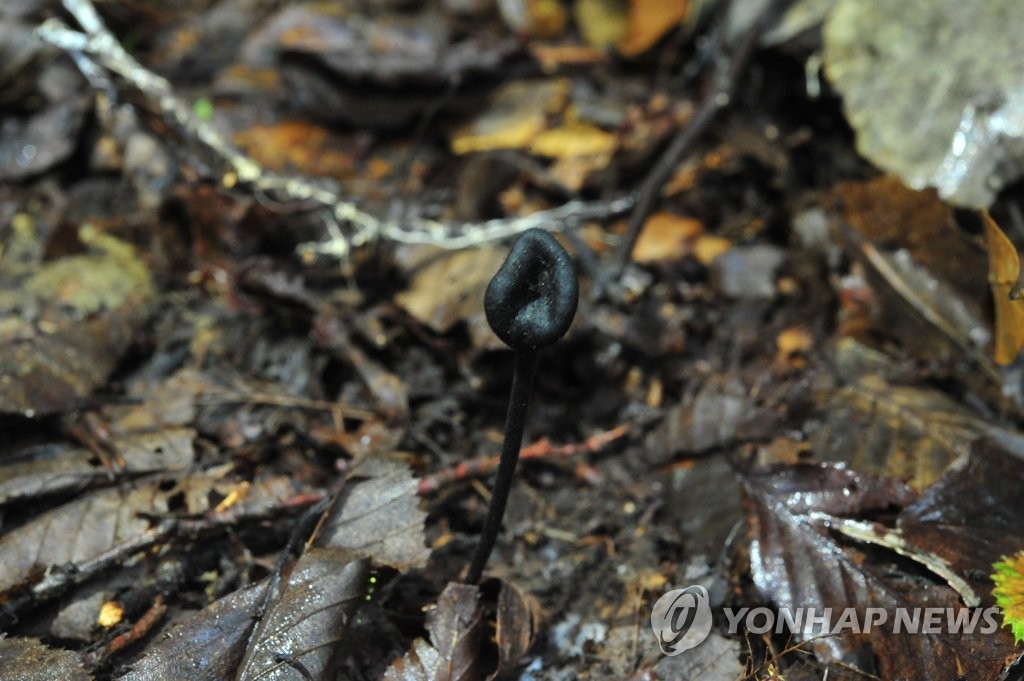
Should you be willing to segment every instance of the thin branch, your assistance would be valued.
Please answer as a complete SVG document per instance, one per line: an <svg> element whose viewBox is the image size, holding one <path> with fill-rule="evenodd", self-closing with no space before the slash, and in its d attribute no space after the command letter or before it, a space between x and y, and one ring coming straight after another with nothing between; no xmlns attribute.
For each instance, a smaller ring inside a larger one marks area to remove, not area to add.
<svg viewBox="0 0 1024 681"><path fill-rule="evenodd" d="M779 0L773 0L750 29L743 35L732 54L724 56L717 62L711 88L689 122L679 130L655 165L644 179L638 193L638 198L630 216L626 233L615 254L612 281L619 280L628 264L642 228L653 209L658 193L682 159L704 135L719 113L731 104L739 78L746 66L762 33L776 16L781 4Z"/></svg>
<svg viewBox="0 0 1024 681"><path fill-rule="evenodd" d="M143 67L125 50L105 25L90 0L63 0L64 6L83 29L77 32L58 19L49 19L35 30L39 38L68 52L92 82L96 82L94 65L120 76L140 92L164 115L184 130L187 135L214 153L228 168L221 181L228 187L241 183L252 187L255 191L295 202L309 202L326 211L325 224L334 225L325 241L301 244L298 251L304 256L324 255L345 258L352 250L379 239L410 244L428 244L447 249L461 249L507 238L536 227L551 230L572 228L585 221L605 219L629 210L633 204L632 196L605 201L571 201L557 207L526 216L475 223L454 224L409 215L404 221L384 220L363 210L334 191L307 177L280 175L266 171L252 158L225 140L215 128L195 115L191 106L177 95L167 80ZM347 235L337 225L351 226L353 230Z"/></svg>

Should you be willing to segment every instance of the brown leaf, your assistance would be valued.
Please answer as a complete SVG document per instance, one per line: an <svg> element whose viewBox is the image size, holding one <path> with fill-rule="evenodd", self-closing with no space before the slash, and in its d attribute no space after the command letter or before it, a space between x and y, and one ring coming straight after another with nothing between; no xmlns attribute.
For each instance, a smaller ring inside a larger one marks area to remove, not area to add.
<svg viewBox="0 0 1024 681"><path fill-rule="evenodd" d="M104 468L95 453L88 449L48 444L34 447L3 459L0 468L0 506L16 501L35 498L83 488L108 480L109 471ZM122 472L138 475L184 468L193 462L195 453L193 446L194 431L186 428L173 428L167 430L115 438L112 446L123 465Z"/></svg>
<svg viewBox="0 0 1024 681"><path fill-rule="evenodd" d="M483 631L482 614L479 603L480 593L476 586L450 582L427 617L427 627L433 645L422 639L416 639L411 648L403 657L395 660L385 673L383 681L474 681L479 678L478 659L480 641Z"/></svg>
<svg viewBox="0 0 1024 681"><path fill-rule="evenodd" d="M69 256L47 264L16 286L17 295L12 301L0 294L0 313L12 307L12 313L0 328L0 412L16 412L30 417L60 411L73 406L103 384L135 337L136 331L146 319L154 292L150 274L131 246L84 226L78 235L91 249L90 253ZM23 308L39 307L41 312L24 312Z"/></svg>
<svg viewBox="0 0 1024 681"><path fill-rule="evenodd" d="M496 636L499 654L497 670L489 676L489 680L511 677L523 659L532 648L540 634L542 618L542 612L540 604L534 596L510 582L502 581L498 602Z"/></svg>
<svg viewBox="0 0 1024 681"><path fill-rule="evenodd" d="M228 495L237 482L223 479L227 469L222 468L178 477L154 476L91 494L44 513L0 537L0 601L29 581L39 579L50 567L73 566L77 576L83 578L126 556L139 551L166 537L176 525L175 514L202 515L211 511L211 497ZM243 500L215 518L222 524L234 523L244 518L259 517L293 497L297 490L289 479L279 477L261 480L251 485Z"/></svg>
<svg viewBox="0 0 1024 681"><path fill-rule="evenodd" d="M964 407L938 390L888 384L881 376L872 375L835 391L824 409L825 423L813 436L814 448L820 460L848 463L853 469L877 475L896 477L906 481L914 488L923 489L939 479L952 464L967 456L971 443L988 431L989 426Z"/></svg>
<svg viewBox="0 0 1024 681"><path fill-rule="evenodd" d="M627 57L636 56L653 46L659 39L681 23L686 16L689 4L688 0L630 0L628 29L625 38L619 42L617 48L620 53Z"/></svg>
<svg viewBox="0 0 1024 681"><path fill-rule="evenodd" d="M441 254L415 274L408 290L397 295L396 300L407 312L437 333L447 333L457 322L466 321L476 345L486 347L501 347L488 326L483 314L483 295L488 283L504 260L506 254L497 248L480 248Z"/></svg>
<svg viewBox="0 0 1024 681"><path fill-rule="evenodd" d="M352 560L348 551L335 548L311 548L297 561L257 626L236 677L240 681L296 677L293 666L300 665L315 679L326 679L334 652L339 649L343 634L350 624L356 607L365 598L369 563L364 560Z"/></svg>
<svg viewBox="0 0 1024 681"><path fill-rule="evenodd" d="M922 495L920 499L906 508L897 518L896 527L908 544L938 555L963 579L974 582L977 573L990 574L992 564L1004 555L1010 555L1024 547L1024 510L1019 502L1021 482L1024 478L1024 460L986 439L974 444L967 464L951 472ZM985 581L978 589L984 602L991 604L991 598Z"/></svg>
<svg viewBox="0 0 1024 681"><path fill-rule="evenodd" d="M451 140L452 151L458 155L500 149L524 149L546 126L549 113L563 110L568 99L570 82L564 78L538 82L512 81L498 89L492 96L489 108L476 120L456 131Z"/></svg>
<svg viewBox="0 0 1024 681"><path fill-rule="evenodd" d="M870 476L830 467L794 466L746 477L741 481L751 538L751 574L756 587L779 608L813 607L837 612L854 607L863 619L867 607L884 609L892 622L896 608L934 607L963 608L957 593L946 585L934 584L896 570L893 566L836 540L828 529L833 521L913 503L913 493L895 480ZM1001 679L1005 663L1013 657L1012 640L1005 631L990 633L897 634L885 627L878 627L857 635L847 630L811 643L822 657L835 659L882 678L926 678L937 681L968 678L983 681ZM796 633L797 639L806 640L807 635Z"/></svg>
<svg viewBox="0 0 1024 681"><path fill-rule="evenodd" d="M220 599L163 635L121 680L126 681L169 681L175 679L191 679L195 681L233 678L244 651L245 644L259 615L267 585L265 581L234 592Z"/></svg>
<svg viewBox="0 0 1024 681"><path fill-rule="evenodd" d="M988 278L993 298L995 313L995 337L993 356L996 363L1001 366L1008 365L1017 357L1024 345L1024 301L1020 300L1021 296L1019 284L1020 270L1020 260L1016 249L986 210L980 213L984 225L986 242L989 254L989 271Z"/></svg>
<svg viewBox="0 0 1024 681"><path fill-rule="evenodd" d="M35 638L5 638L0 634L0 674L2 678L20 681L50 681L57 679L64 681L89 681L94 677L86 671L78 654L68 651L48 647Z"/></svg>
<svg viewBox="0 0 1024 681"><path fill-rule="evenodd" d="M418 483L411 473L407 463L393 456L371 455L359 461L354 468L341 495L330 511L315 540L318 546L344 548L353 556L370 558L377 563L405 570L424 566L431 552L425 545L424 526L427 514L419 508Z"/></svg>

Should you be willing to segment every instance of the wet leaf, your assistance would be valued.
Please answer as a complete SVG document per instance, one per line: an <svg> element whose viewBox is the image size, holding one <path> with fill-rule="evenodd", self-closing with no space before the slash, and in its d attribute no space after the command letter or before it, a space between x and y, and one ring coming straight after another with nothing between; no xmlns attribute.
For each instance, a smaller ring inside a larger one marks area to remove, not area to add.
<svg viewBox="0 0 1024 681"><path fill-rule="evenodd" d="M1024 346L1024 305L1019 287L1020 267L1019 254L1014 246L987 212L981 213L989 256L989 270L988 279L992 294L995 311L995 339L993 354L995 362L1002 366L1009 364L1017 357Z"/></svg>
<svg viewBox="0 0 1024 681"><path fill-rule="evenodd" d="M62 681L89 681L94 677L86 671L79 655L72 652L48 647L35 638L4 638L0 633L0 663L2 667L0 674L3 678L20 681L51 681L56 678Z"/></svg>
<svg viewBox="0 0 1024 681"><path fill-rule="evenodd" d="M411 473L407 463L395 457L371 455L362 459L351 472L345 487L315 539L318 546L346 549L352 557L370 557L375 563L388 565L403 570L424 566L430 553L425 544L424 524L427 514L419 508L418 483Z"/></svg>
<svg viewBox="0 0 1024 681"><path fill-rule="evenodd" d="M439 598L437 605L427 615L427 627L431 640L416 639L411 648L403 657L395 660L383 676L384 681L472 681L479 677L478 661L479 647L483 631L482 614L479 603L480 594L477 587L458 583L449 583Z"/></svg>
<svg viewBox="0 0 1024 681"><path fill-rule="evenodd" d="M834 613L853 607L863 616L869 606L886 610L891 621L897 608L940 607L957 609L963 607L956 592L944 585L933 585L891 567L874 555L837 540L829 529L831 521L911 505L915 495L898 481L859 474L827 466L795 466L744 477L741 483L751 538L751 574L756 587L779 608L809 607L831 608ZM953 681L962 678L993 680L1002 678L1002 671L1015 657L1009 635L1002 631L991 634L944 631L939 634L897 634L885 627L873 627L870 633L854 634L849 631L811 642L821 658L843 661L867 673L877 673L883 678L924 678ZM807 640L806 633L796 639Z"/></svg>
<svg viewBox="0 0 1024 681"><path fill-rule="evenodd" d="M907 507L897 518L896 527L901 537L910 545L939 555L961 578L974 584L983 597L983 602L988 602L988 583L977 584L977 574L988 574L992 563L1024 546L1024 510L1019 502L1020 481L1024 479L1024 460L986 439L974 445L967 463L949 474L926 491L919 500Z"/></svg>
<svg viewBox="0 0 1024 681"><path fill-rule="evenodd" d="M304 553L294 566L257 626L236 677L240 681L294 678L296 665L300 665L315 679L326 679L333 654L340 648L343 634L350 624L355 609L365 598L369 563L364 560L351 560L348 551L334 548L311 548Z"/></svg>
<svg viewBox="0 0 1024 681"><path fill-rule="evenodd" d="M143 658L133 665L133 670L121 677L122 681L169 681L179 679L207 680L232 679L244 654L246 643L260 613L267 585L266 580L234 592L220 599L163 635Z"/></svg>

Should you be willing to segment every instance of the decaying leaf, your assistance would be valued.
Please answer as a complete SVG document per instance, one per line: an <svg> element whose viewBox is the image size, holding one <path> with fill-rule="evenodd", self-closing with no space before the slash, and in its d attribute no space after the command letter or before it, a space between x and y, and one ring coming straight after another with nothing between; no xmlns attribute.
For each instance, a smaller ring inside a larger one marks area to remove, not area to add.
<svg viewBox="0 0 1024 681"><path fill-rule="evenodd" d="M224 479L228 469L223 468L179 476L152 476L107 490L95 492L35 517L29 522L0 537L0 598L18 589L27 582L39 579L48 569L67 566L83 577L111 563L141 550L166 537L176 524L175 515L201 515L212 511L211 500L218 495L227 497L234 483ZM251 485L245 497L220 519L227 524L245 517L257 517L282 504L296 494L298 488L287 478L268 478Z"/></svg>
<svg viewBox="0 0 1024 681"><path fill-rule="evenodd" d="M851 385L836 390L824 408L825 422L812 439L817 458L824 461L845 462L855 470L903 479L916 489L923 489L939 479L951 465L967 456L971 443L986 433L991 426L943 393L933 389L893 385L876 375L868 375Z"/></svg>
<svg viewBox="0 0 1024 681"><path fill-rule="evenodd" d="M0 293L0 311L7 315L0 327L0 412L15 412L30 416L52 413L72 406L105 382L147 315L154 291L150 274L131 246L87 226L80 229L79 238L92 249L89 253L70 256L46 264L7 295Z"/></svg>
<svg viewBox="0 0 1024 681"><path fill-rule="evenodd" d="M678 452L698 453L727 444L735 438L738 427L748 418L754 416L753 403L749 390L738 379L722 376L707 381L694 396L671 408L666 412L664 420L646 439L643 455L650 465L657 466L667 464Z"/></svg>
<svg viewBox="0 0 1024 681"><path fill-rule="evenodd" d="M35 638L5 638L0 633L0 674L3 678L20 681L50 681L57 679L64 681L90 681L94 677L86 671L79 655L72 652L48 647Z"/></svg>
<svg viewBox="0 0 1024 681"><path fill-rule="evenodd" d="M377 563L405 570L425 565L431 551L425 546L424 524L427 514L419 508L418 484L405 462L395 457L370 455L364 458L357 464L350 475L346 486L320 530L315 542L321 547L345 548L351 556L371 558Z"/></svg>
<svg viewBox="0 0 1024 681"><path fill-rule="evenodd" d="M165 634L141 660L134 665L132 671L121 677L122 681L166 681L172 679L232 679L244 653L246 643L260 613L260 608L265 596L267 582L263 581L225 596Z"/></svg>
<svg viewBox="0 0 1024 681"><path fill-rule="evenodd" d="M399 304L414 317L438 333L446 333L458 322L465 321L474 340L483 347L501 347L484 318L482 305L483 293L489 281L504 260L505 252L495 248L479 248L440 254L437 258L417 271L408 290L399 294L396 298Z"/></svg>
<svg viewBox="0 0 1024 681"><path fill-rule="evenodd" d="M511 582L503 581L500 590L498 603L496 636L499 654L498 669L488 678L494 680L510 676L531 649L540 633L542 616L541 606L535 597Z"/></svg>
<svg viewBox="0 0 1024 681"><path fill-rule="evenodd" d="M479 603L480 593L476 586L450 582L439 598L437 605L428 613L427 628L431 638L431 643L419 638L414 641L411 649L401 658L395 660L383 676L384 681L472 681L480 676L478 658L480 642L483 631L482 615Z"/></svg>
<svg viewBox="0 0 1024 681"><path fill-rule="evenodd" d="M311 548L304 553L281 584L270 605L257 626L236 676L239 681L294 678L298 664L313 678L326 678L332 659L352 618L355 608L365 597L369 564L366 560L351 560L347 551L334 548Z"/></svg>
<svg viewBox="0 0 1024 681"><path fill-rule="evenodd" d="M88 449L49 444L37 446L0 460L0 505L83 488L109 479L110 472L104 468L96 453ZM185 428L173 428L166 430L117 438L113 445L123 473L139 475L184 468L194 461L193 430Z"/></svg>
<svg viewBox="0 0 1024 681"><path fill-rule="evenodd" d="M898 608L948 608L952 614L965 607L954 590L943 584L934 584L892 569L877 556L837 540L829 530L832 519L868 514L896 507L911 507L915 494L896 480L865 475L831 467L798 466L784 468L744 477L741 482L751 537L751 574L758 589L779 608L813 607L839 613L850 607L863 614L867 608L881 608L891 620ZM832 620L830 636L809 641L823 659L835 659L882 678L923 678L952 681L963 678L990 680L1002 679L1002 671L1017 657L1008 633L944 628L941 633L895 633L892 628L878 627L856 634ZM808 640L809 631L796 634L797 640ZM934 523L935 531L943 532L942 523Z"/></svg>
<svg viewBox="0 0 1024 681"><path fill-rule="evenodd" d="M1019 283L1020 271L1020 260L1016 249L986 210L980 213L984 225L986 242L989 254L989 268L988 279L992 294L995 312L995 338L993 352L995 362L1002 366L1009 364L1017 357L1024 345L1024 301L1020 300L1022 296Z"/></svg>

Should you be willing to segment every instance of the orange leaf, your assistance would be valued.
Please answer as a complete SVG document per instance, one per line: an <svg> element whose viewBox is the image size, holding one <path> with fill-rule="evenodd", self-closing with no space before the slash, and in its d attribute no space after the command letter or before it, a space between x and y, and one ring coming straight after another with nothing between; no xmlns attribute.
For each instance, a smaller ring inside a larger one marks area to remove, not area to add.
<svg viewBox="0 0 1024 681"><path fill-rule="evenodd" d="M687 0L631 0L630 4L627 36L618 45L618 49L621 54L627 57L635 56L645 51L656 43L663 36L682 22L686 15L688 6Z"/></svg>
<svg viewBox="0 0 1024 681"><path fill-rule="evenodd" d="M1012 362L1024 347L1024 303L1020 302L1021 294L1018 283L1020 272L1020 260L1016 249L987 211L983 210L981 215L985 228L986 243L989 255L989 272L988 279L994 300L995 316L995 343L993 352L995 362L1000 365L1006 365Z"/></svg>

